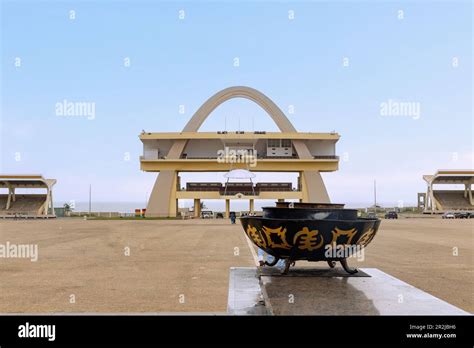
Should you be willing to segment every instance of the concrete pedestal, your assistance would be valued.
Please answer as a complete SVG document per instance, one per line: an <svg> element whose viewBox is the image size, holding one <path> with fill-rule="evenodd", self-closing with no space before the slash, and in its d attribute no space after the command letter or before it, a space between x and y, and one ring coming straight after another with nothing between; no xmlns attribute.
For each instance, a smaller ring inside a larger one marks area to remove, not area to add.
<svg viewBox="0 0 474 348"><path fill-rule="evenodd" d="M383 272L374 268L364 268L354 275L350 275L338 268L332 269L308 269L300 268L292 269L288 275L281 275L277 269L249 267L249 268L232 268L229 287L229 302L228 313L233 314L307 315L469 315L469 313ZM260 308L260 312L249 312L249 308L258 307L258 302L261 294L265 303L265 311Z"/></svg>
<svg viewBox="0 0 474 348"><path fill-rule="evenodd" d="M265 306L260 286L259 279L256 268L246 267L236 268L232 267L230 270L228 300L227 313L234 315L265 315L269 314Z"/></svg>

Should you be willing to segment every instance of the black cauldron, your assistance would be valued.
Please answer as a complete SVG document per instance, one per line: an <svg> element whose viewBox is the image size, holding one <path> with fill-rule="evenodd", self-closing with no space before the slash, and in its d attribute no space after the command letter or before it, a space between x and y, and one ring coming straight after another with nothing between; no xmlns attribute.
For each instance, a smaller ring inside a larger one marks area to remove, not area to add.
<svg viewBox="0 0 474 348"><path fill-rule="evenodd" d="M358 271L348 267L346 258L368 245L375 236L380 224L380 219L358 218L356 209L343 209L344 204L298 203L288 203L278 202L275 207L263 207L263 216L245 216L240 218L241 223L248 238L258 247L275 257L275 261L265 265L274 266L281 258L286 261L285 273L289 271L290 264L297 260L320 261L327 261L331 268L335 266L335 261L339 261L345 270L350 273L354 273Z"/></svg>

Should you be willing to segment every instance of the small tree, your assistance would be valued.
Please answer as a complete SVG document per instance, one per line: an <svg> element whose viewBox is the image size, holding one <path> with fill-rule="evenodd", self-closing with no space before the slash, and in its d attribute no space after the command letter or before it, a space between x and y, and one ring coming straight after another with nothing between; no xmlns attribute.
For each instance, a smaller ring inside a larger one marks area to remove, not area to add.
<svg viewBox="0 0 474 348"><path fill-rule="evenodd" d="M64 211L66 216L70 216L71 210L72 210L70 204L66 203L63 205Z"/></svg>

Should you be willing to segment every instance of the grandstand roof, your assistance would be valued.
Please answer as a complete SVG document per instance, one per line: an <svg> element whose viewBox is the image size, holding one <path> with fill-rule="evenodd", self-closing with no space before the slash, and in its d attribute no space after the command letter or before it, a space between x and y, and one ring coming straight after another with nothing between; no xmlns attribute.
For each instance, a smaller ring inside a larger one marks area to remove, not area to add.
<svg viewBox="0 0 474 348"><path fill-rule="evenodd" d="M36 174L29 175L0 175L0 188L14 187L17 188L43 188L52 187L56 183L56 179L45 179L42 175Z"/></svg>
<svg viewBox="0 0 474 348"><path fill-rule="evenodd" d="M424 175L423 178L428 184L463 184L474 183L474 170L439 170L433 175Z"/></svg>

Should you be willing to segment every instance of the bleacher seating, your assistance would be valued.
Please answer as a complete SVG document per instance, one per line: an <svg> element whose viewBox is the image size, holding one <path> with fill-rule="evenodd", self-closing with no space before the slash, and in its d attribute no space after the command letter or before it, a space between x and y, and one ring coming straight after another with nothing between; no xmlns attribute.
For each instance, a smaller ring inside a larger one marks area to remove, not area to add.
<svg viewBox="0 0 474 348"><path fill-rule="evenodd" d="M0 196L0 216L10 216L14 215L25 216L35 216L40 215L39 212L40 208L45 204L47 196L44 194L17 194L15 201L11 200L10 207L8 210L6 208L8 197L9 196L5 194L0 195Z"/></svg>
<svg viewBox="0 0 474 348"><path fill-rule="evenodd" d="M189 191L219 191L223 188L222 183L218 182L210 182L208 183L187 183L186 186L186 190Z"/></svg>
<svg viewBox="0 0 474 348"><path fill-rule="evenodd" d="M290 183L257 183L255 187L259 191L292 191L292 184Z"/></svg>
<svg viewBox="0 0 474 348"><path fill-rule="evenodd" d="M257 183L255 186L251 183L230 183L224 184L215 182L211 182L207 183L186 183L186 191L219 191L223 195L233 195L239 193L246 195L259 194L259 192L269 192L292 191L292 183Z"/></svg>
<svg viewBox="0 0 474 348"><path fill-rule="evenodd" d="M254 194L255 190L252 183L227 183L219 192L223 195L234 195L240 193L246 195L250 195Z"/></svg>
<svg viewBox="0 0 474 348"><path fill-rule="evenodd" d="M433 190L434 197L441 207L440 208L445 211L452 210L473 210L474 206L470 205L469 198L464 198L464 191L460 190Z"/></svg>

